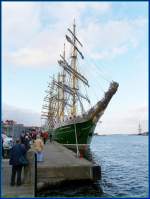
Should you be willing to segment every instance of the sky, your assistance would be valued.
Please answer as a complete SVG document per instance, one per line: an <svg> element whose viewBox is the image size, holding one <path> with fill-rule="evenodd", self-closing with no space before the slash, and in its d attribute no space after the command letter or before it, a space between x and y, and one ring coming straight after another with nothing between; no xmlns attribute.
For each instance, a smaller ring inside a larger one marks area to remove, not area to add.
<svg viewBox="0 0 150 199"><path fill-rule="evenodd" d="M88 93L90 99L93 105L104 96L104 91L108 90L110 80L119 82L119 88L116 94L112 99L101 119L102 123L99 122L95 131L101 134L128 133L136 133L138 129L139 120L143 131L148 131L148 2L52 2L2 2L2 120L11 119L26 125L41 125L41 108L50 77L60 69L57 63L60 53L62 53L67 28L71 28L75 18L77 29L77 35L83 45L82 51L85 57L85 60L79 60L80 71L84 74L89 81L90 87Z"/></svg>

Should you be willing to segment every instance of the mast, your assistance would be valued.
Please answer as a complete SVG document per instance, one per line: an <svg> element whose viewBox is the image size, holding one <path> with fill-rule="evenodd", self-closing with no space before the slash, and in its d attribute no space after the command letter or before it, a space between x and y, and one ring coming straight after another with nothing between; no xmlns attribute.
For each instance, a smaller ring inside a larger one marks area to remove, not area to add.
<svg viewBox="0 0 150 199"><path fill-rule="evenodd" d="M75 46L76 46L76 37L75 39L76 33L76 28L75 21L74 19L73 30L73 35L75 35L71 38L73 38L73 50L71 58L72 59L71 62L71 67L75 70L73 71L77 71L77 65L76 67L77 59L77 54ZM75 73L76 72L73 72L72 77L72 86L73 90L72 103L72 107L71 114L75 116L76 116L76 93L77 83L77 79Z"/></svg>
<svg viewBox="0 0 150 199"><path fill-rule="evenodd" d="M81 99L86 100L89 104L89 100L88 97L79 91L78 82L82 83L85 86L89 86L88 80L78 71L77 63L77 59L78 53L83 60L84 58L83 53L79 50L78 46L83 47L82 43L79 40L76 36L76 28L75 19L74 21L73 28L72 30L68 28L68 33L69 31L70 36L66 35L66 39L71 45L71 55L69 60L67 62L66 55L65 43L64 46L64 50L62 56L60 53L60 58L58 61L59 66L63 67L60 73L59 72L56 78L53 77L52 80L51 85L47 86L51 89L47 91L48 95L45 98L45 105L43 108L47 110L47 112L44 112L42 116L48 120L48 126L54 127L57 122L61 122L64 121L64 117L71 114L71 115L76 116L79 109L77 109L78 102L79 104L81 109L81 113L83 113L84 107Z"/></svg>
<svg viewBox="0 0 150 199"><path fill-rule="evenodd" d="M58 105L57 110L58 110L57 114L58 122L60 120L60 116L61 106L61 90L58 86L57 90L58 88L58 92L57 95L58 93L57 99L57 103ZM58 80L57 80L59 84L60 80L60 73L58 73Z"/></svg>
<svg viewBox="0 0 150 199"><path fill-rule="evenodd" d="M47 94L45 98L44 96L44 103L42 107L41 119L47 119L47 125L49 130L53 128L54 124L54 120L56 109L54 102L56 97L56 95L54 93L54 85L53 83L48 85L49 89L45 91ZM54 75L53 77L53 82L54 80Z"/></svg>
<svg viewBox="0 0 150 199"><path fill-rule="evenodd" d="M141 134L142 130L140 122L139 123L138 130L139 134Z"/></svg>
<svg viewBox="0 0 150 199"><path fill-rule="evenodd" d="M65 71L63 67L62 78L62 82L63 86L62 93L62 110L61 117L63 121L64 119L64 112L65 100L64 91L65 77ZM63 56L65 60L65 42L64 44L64 49Z"/></svg>
<svg viewBox="0 0 150 199"><path fill-rule="evenodd" d="M89 101L88 97L80 93L78 86L79 79L84 85L89 87L88 80L80 73L79 73L77 65L77 56L79 54L83 60L84 58L84 57L82 53L78 48L78 44L79 45L82 47L83 47L82 43L79 40L76 35L76 26L75 21L74 19L73 30L68 29L69 34L71 34L71 37L67 35L66 36L67 41L71 44L72 49L71 54L71 63L69 64L65 58L61 55L60 54L61 60L58 62L60 66L64 68L65 72L69 74L71 78L71 81L69 86L67 86L67 91L68 89L72 92L70 92L71 98L71 104L72 106L70 111L71 115L76 116L77 114L77 102L80 102L80 107L81 105L81 98L82 98L88 101L89 103ZM82 107L81 108L82 110Z"/></svg>

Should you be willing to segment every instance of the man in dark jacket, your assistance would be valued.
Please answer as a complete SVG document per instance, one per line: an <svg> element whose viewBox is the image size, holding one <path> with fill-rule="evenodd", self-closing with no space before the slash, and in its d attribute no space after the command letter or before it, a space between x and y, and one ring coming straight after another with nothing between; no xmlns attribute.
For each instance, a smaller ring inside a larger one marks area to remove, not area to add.
<svg viewBox="0 0 150 199"><path fill-rule="evenodd" d="M28 135L26 135L24 140L24 144L27 151L30 149L30 139Z"/></svg>
<svg viewBox="0 0 150 199"><path fill-rule="evenodd" d="M22 144L20 144L20 140L18 139L17 138L16 143L12 148L10 152L10 159L9 164L12 165L12 171L11 180L11 184L12 186L15 185L15 180L16 174L17 172L17 184L18 186L21 185L21 176L22 166L23 166L20 162L19 160L21 156L25 156L26 152L25 146Z"/></svg>
<svg viewBox="0 0 150 199"><path fill-rule="evenodd" d="M25 136L25 134L23 130L20 136L21 143L24 144Z"/></svg>

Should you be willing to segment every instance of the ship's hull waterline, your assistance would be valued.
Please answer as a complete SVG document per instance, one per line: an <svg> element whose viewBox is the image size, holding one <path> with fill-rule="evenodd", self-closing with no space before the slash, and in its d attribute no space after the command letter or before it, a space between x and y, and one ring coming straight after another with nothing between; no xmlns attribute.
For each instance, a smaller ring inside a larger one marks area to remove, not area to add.
<svg viewBox="0 0 150 199"><path fill-rule="evenodd" d="M103 99L97 102L97 104L88 111L87 114L86 120L82 120L85 118L81 116L81 120L77 122L78 121L75 121L69 124L63 125L54 129L53 132L53 140L63 144L77 144L81 145L90 144L97 123L103 114L112 97L116 92L119 85L118 83L114 82L112 82L107 92L105 92L105 95Z"/></svg>
<svg viewBox="0 0 150 199"><path fill-rule="evenodd" d="M81 145L86 145L91 143L92 137L93 136L95 127L95 123L92 122L92 120L88 120L81 123L75 123L64 126L57 128L53 131L53 140L54 140L60 143L70 145L78 144Z"/></svg>

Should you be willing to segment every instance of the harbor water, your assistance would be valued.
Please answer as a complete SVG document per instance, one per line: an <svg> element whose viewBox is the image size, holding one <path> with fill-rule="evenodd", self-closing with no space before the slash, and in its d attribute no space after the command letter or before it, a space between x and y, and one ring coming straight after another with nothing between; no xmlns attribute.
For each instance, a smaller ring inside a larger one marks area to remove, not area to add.
<svg viewBox="0 0 150 199"><path fill-rule="evenodd" d="M55 188L55 187L48 188L39 194L39 196L50 197L56 196L59 197L70 197L74 196L79 197L125 197L148 197L148 136L124 135L110 135L106 136L94 136L91 145L87 158L91 160L95 163L101 166L102 176L101 180L94 183L88 182L83 181L83 182L65 183L59 187Z"/></svg>

